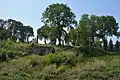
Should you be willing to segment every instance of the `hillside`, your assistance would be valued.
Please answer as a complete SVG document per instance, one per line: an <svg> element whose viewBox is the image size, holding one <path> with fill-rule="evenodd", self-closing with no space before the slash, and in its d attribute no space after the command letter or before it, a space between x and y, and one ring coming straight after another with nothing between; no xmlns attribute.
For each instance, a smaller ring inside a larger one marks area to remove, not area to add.
<svg viewBox="0 0 120 80"><path fill-rule="evenodd" d="M91 53L85 53L85 51L87 52L87 50L84 51L80 48L76 47L64 46L43 45L42 46L47 46L51 46L55 48L55 54L52 54L52 53L42 56L33 54L29 54L29 51L31 47L31 44L25 43L15 43L10 41L8 42L4 42L0 43L0 80L120 80L120 57L119 53L117 54L112 53L112 54L104 52L101 50L97 50L91 51ZM87 56L91 54L95 54L97 56ZM36 44L36 45L40 46L42 45L41 44Z"/></svg>

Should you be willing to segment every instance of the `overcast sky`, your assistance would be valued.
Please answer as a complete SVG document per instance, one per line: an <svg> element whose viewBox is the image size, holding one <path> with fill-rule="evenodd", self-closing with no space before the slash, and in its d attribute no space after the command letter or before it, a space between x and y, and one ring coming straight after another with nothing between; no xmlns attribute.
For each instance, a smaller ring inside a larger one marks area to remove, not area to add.
<svg viewBox="0 0 120 80"><path fill-rule="evenodd" d="M26 25L29 25L33 27L35 32L41 25L41 20L42 14L46 8L49 4L58 3L64 3L68 5L76 15L76 18L78 22L82 14L88 14L93 15L91 14L100 15L109 15L114 16L119 24L120 24L120 0L1 0L0 3L0 20L1 18L6 20L10 18L13 19L20 21ZM35 33L36 35L36 32Z"/></svg>

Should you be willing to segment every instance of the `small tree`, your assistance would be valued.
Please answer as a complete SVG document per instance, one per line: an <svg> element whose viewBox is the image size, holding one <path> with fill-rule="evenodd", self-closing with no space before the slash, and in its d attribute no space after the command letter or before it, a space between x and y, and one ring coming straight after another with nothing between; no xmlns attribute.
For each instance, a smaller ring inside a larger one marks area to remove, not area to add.
<svg viewBox="0 0 120 80"><path fill-rule="evenodd" d="M113 41L110 39L109 44L109 49L110 51L114 51Z"/></svg>
<svg viewBox="0 0 120 80"><path fill-rule="evenodd" d="M119 41L117 39L115 46L115 50L118 51L119 51Z"/></svg>

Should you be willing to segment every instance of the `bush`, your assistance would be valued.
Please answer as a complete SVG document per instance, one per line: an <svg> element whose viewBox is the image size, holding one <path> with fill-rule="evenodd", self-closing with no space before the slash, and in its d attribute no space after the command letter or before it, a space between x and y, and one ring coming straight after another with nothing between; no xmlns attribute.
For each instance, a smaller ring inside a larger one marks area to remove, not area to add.
<svg viewBox="0 0 120 80"><path fill-rule="evenodd" d="M50 54L44 56L45 62L47 65L52 64L54 64L55 54L50 53Z"/></svg>
<svg viewBox="0 0 120 80"><path fill-rule="evenodd" d="M29 58L29 66L30 64L33 68L34 67L38 65L41 63L41 57L37 55L31 55Z"/></svg>
<svg viewBox="0 0 120 80"><path fill-rule="evenodd" d="M107 54L108 53L103 50L104 49L99 48L89 47L81 47L79 48L81 53L83 53L83 56L88 57L92 57L95 56L93 57L98 56L103 56Z"/></svg>
<svg viewBox="0 0 120 80"><path fill-rule="evenodd" d="M15 56L20 55L16 52L11 50L1 49L0 50L0 57L1 61L6 61L6 60L15 58Z"/></svg>
<svg viewBox="0 0 120 80"><path fill-rule="evenodd" d="M21 43L16 43L12 41L2 41L4 42L0 43L0 60L1 62L3 58L2 57L3 54L5 62L6 60L15 58L15 57L19 57L30 53L28 52L30 49L30 43L29 45L24 43L23 44ZM6 55L6 59L5 58Z"/></svg>
<svg viewBox="0 0 120 80"><path fill-rule="evenodd" d="M65 72L68 68L64 65L59 66L56 70L56 72L60 73Z"/></svg>
<svg viewBox="0 0 120 80"><path fill-rule="evenodd" d="M75 58L74 59L75 55L71 54L60 53L52 54L52 53L44 56L45 60L45 62L47 65L52 64L56 64L58 66L63 64L64 65L72 65L72 66L76 64L74 64L75 60L74 62Z"/></svg>

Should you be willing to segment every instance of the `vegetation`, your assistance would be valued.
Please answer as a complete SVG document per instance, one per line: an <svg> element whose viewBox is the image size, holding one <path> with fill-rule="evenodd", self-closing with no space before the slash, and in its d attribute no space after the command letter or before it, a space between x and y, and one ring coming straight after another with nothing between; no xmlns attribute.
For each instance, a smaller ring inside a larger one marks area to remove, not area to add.
<svg viewBox="0 0 120 80"><path fill-rule="evenodd" d="M65 80L70 79L68 80L83 79L93 80L100 79L120 79L120 56L115 54L111 54L111 53L106 54L100 50L99 51L94 49L93 54L90 56L86 56L88 55L81 51L80 50L79 48L75 47L64 47L54 46L56 51L55 55L51 53L47 55L41 56L33 54L27 56L23 56L27 50L29 50L31 44L23 43L15 43L12 45L13 47L11 48L11 45L7 45L10 44L14 43L12 42L4 42L2 46L5 47L6 53L5 51L3 52L0 51L0 54L2 54L2 62L0 62L0 79L3 80L21 80L19 79L26 80L33 80L31 79L38 80L60 80ZM7 57L8 59L4 58L6 59L3 58L3 53L5 57L8 53L9 55L12 48L13 52L12 54L13 54L16 56L12 58ZM13 51L18 50L15 52ZM96 56L94 55L97 54ZM46 46L45 44L44 46ZM50 46L49 44L48 46ZM25 52L24 50L25 48ZM85 56L83 55L87 55ZM20 55L17 55L18 54Z"/></svg>
<svg viewBox="0 0 120 80"><path fill-rule="evenodd" d="M36 41L29 42L29 38L34 36L33 28L30 26L24 26L22 22L11 19L6 20L0 19L0 80L119 80L120 78L120 45L118 40L117 39L116 44L113 44L112 38L108 43L108 37L117 36L115 37L119 38L120 35L118 24L114 16L99 16L95 15L83 14L80 19L78 25L76 20L75 19L76 16L68 6L64 4L52 4L47 7L43 13L42 20L42 22L45 24L39 28L38 27L37 34L37 38L33 40L37 40L36 39L44 40L45 45L43 44L39 44L35 43ZM36 55L32 50L34 46L40 47L42 46L46 47L51 46L49 47L54 47L55 51L55 54L49 53L42 53L46 55ZM51 45L47 43L47 40L50 40ZM58 45L56 44L57 42L58 40Z"/></svg>
<svg viewBox="0 0 120 80"><path fill-rule="evenodd" d="M61 4L51 4L53 5L49 5L49 7L47 7L43 14L43 16L42 21L46 24L50 25L50 27L57 27L58 34L55 34L59 36L58 37L59 45L61 45L61 41L62 39L60 38L64 37L63 38L67 35L63 33L65 32L63 28L67 27L67 28L71 29L73 27L71 25L76 23L75 18L74 20L75 16L75 15L67 5ZM53 34L52 36L54 36Z"/></svg>
<svg viewBox="0 0 120 80"><path fill-rule="evenodd" d="M0 39L2 40L11 39L15 41L15 43L18 39L20 43L21 42L28 42L29 37L34 36L33 28L29 26L24 26L23 23L19 22L21 21L12 20L14 19L9 19L4 21L2 18L0 21Z"/></svg>

